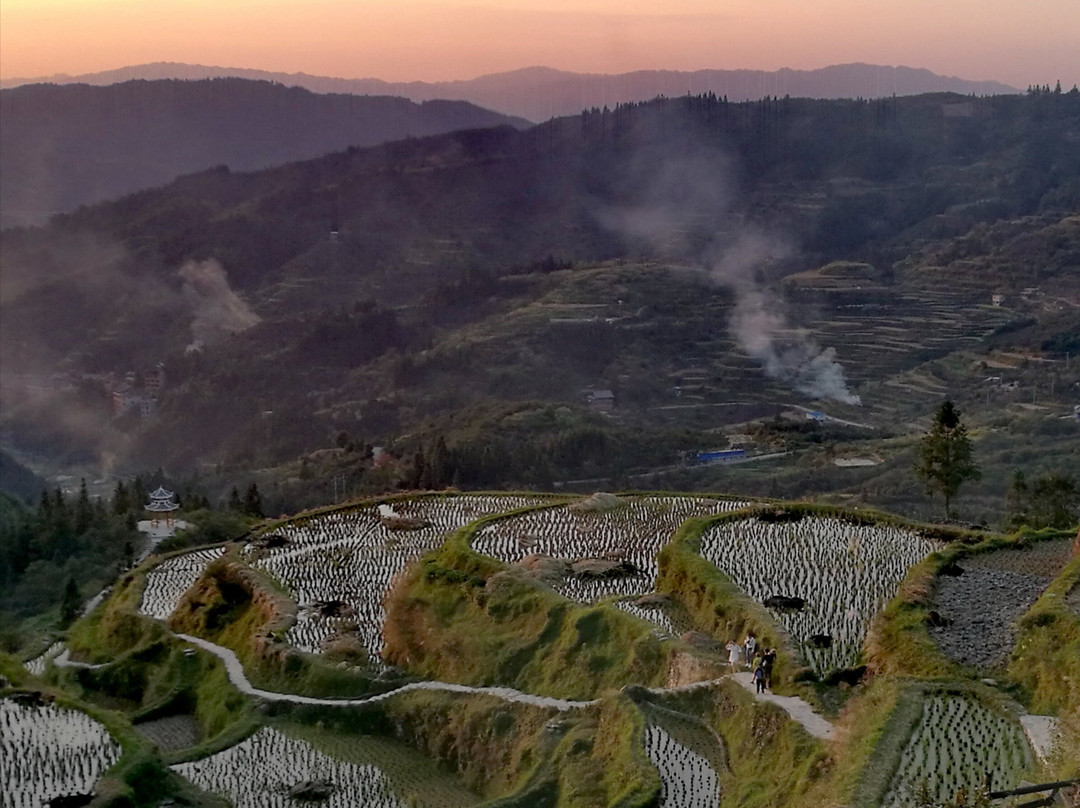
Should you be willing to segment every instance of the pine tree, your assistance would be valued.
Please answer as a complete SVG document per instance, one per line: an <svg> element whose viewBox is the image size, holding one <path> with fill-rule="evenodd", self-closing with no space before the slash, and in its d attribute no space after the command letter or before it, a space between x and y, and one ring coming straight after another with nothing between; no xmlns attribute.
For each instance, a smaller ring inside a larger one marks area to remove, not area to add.
<svg viewBox="0 0 1080 808"><path fill-rule="evenodd" d="M227 506L229 510L239 512L243 510L243 505L237 487L233 486L230 492Z"/></svg>
<svg viewBox="0 0 1080 808"><path fill-rule="evenodd" d="M75 531L77 535L83 534L90 526L92 522L93 513L85 478L81 478L80 487L76 503L75 516Z"/></svg>
<svg viewBox="0 0 1080 808"><path fill-rule="evenodd" d="M129 495L129 507L140 511L148 501L148 493L140 475L136 477L132 484Z"/></svg>
<svg viewBox="0 0 1080 808"><path fill-rule="evenodd" d="M255 482L252 482L246 491L243 504L243 510L247 515L259 518L264 517L260 493Z"/></svg>
<svg viewBox="0 0 1080 808"><path fill-rule="evenodd" d="M977 480L981 478L981 474L973 458L971 444L966 427L960 419L960 414L951 401L946 400L937 411L932 427L922 440L914 469L918 477L923 481L928 494L941 493L944 498L946 518L952 518L951 504L962 484L968 480Z"/></svg>
<svg viewBox="0 0 1080 808"><path fill-rule="evenodd" d="M67 581L64 588L60 609L61 619L64 625L69 625L78 617L81 610L81 596L77 585L73 577L68 577Z"/></svg>
<svg viewBox="0 0 1080 808"><path fill-rule="evenodd" d="M1030 516L1029 489L1023 471L1016 469L1007 493L1007 515L1006 524L1008 528L1016 529L1030 522Z"/></svg>
<svg viewBox="0 0 1080 808"><path fill-rule="evenodd" d="M118 515L126 513L130 508L130 503L128 491L122 480L119 480L114 491L112 503L113 513Z"/></svg>

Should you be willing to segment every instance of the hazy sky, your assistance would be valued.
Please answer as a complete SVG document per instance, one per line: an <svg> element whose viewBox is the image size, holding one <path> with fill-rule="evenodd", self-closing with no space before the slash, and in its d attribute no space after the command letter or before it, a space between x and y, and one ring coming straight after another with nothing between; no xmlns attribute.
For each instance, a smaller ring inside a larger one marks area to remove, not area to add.
<svg viewBox="0 0 1080 808"><path fill-rule="evenodd" d="M1080 82L1080 0L715 0L382 0L0 0L0 77L89 72L154 61L173 61L349 77L377 77L395 81L455 79L539 64L576 71L612 73L649 68L812 68L855 61L918 67L970 79L996 79L1019 87L1061 80L1066 89Z"/></svg>

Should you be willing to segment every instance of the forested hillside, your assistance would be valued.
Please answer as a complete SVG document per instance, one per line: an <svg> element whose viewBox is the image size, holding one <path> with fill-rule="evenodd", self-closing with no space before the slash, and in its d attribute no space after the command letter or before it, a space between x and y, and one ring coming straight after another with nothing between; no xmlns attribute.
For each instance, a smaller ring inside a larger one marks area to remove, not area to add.
<svg viewBox="0 0 1080 808"><path fill-rule="evenodd" d="M418 103L392 96L319 95L297 87L235 78L197 81L139 80L105 86L38 84L0 91L0 114L5 122L0 135L0 213L3 226L42 223L52 214L168 182L179 175L224 164L235 170L250 170L312 157L341 149L470 128L525 123L463 102L434 100Z"/></svg>
<svg viewBox="0 0 1080 808"><path fill-rule="evenodd" d="M760 449L904 434L946 394L1010 413L1035 389L1056 417L1072 399L1065 355L1077 324L1080 94L1044 90L1024 96L977 98L943 95L868 101L772 100L733 104L711 95L595 110L521 131L507 127L408 140L248 174L221 168L55 219L49 227L4 232L2 345L6 423L19 440L58 455L106 456L125 465L259 469L296 460L320 447L355 448L348 473L377 479L487 485L511 480L538 484L675 465L683 454L725 440L715 429L826 406L840 421L774 424L755 438ZM118 374L164 362L169 380L152 418L111 417L107 393ZM993 353L1020 349L1062 358L1054 380ZM979 386L994 368L1014 363L1016 386L991 392ZM453 463L430 470L440 436ZM43 327L57 309L65 311L66 329ZM390 447L390 461L376 461L371 446Z"/></svg>

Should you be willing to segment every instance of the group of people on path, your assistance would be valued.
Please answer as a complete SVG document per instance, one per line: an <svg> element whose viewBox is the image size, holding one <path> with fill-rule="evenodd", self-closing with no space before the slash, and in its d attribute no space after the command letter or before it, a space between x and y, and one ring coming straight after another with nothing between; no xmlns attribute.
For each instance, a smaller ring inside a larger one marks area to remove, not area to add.
<svg viewBox="0 0 1080 808"><path fill-rule="evenodd" d="M777 653L775 648L769 648L759 647L755 633L751 630L741 645L732 641L725 646L729 653L729 661L733 675L737 672L745 657L746 665L752 669L757 693L763 693L766 688L771 689L771 676Z"/></svg>

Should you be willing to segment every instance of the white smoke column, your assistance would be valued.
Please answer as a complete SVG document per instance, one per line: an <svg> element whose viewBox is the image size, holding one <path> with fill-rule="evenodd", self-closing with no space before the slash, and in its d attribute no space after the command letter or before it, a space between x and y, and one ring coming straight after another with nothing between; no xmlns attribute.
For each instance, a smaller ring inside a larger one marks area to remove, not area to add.
<svg viewBox="0 0 1080 808"><path fill-rule="evenodd" d="M725 155L703 144L684 144L661 153L643 152L629 167L624 183L630 197L645 200L638 204L625 203L616 207L601 206L592 212L603 226L623 237L628 250L676 262L703 263L713 281L733 291L736 303L729 325L733 337L745 352L761 363L767 375L811 397L858 405L861 401L848 388L833 348L822 349L812 340L787 328L781 302L767 292L757 274L771 262L787 258L794 252L787 240L775 233L760 232L743 226L735 237L717 229L717 221L730 220L735 197L728 181L731 167Z"/></svg>
<svg viewBox="0 0 1080 808"><path fill-rule="evenodd" d="M788 331L781 307L781 302L765 292L754 276L767 261L785 257L791 252L782 239L761 233L743 232L733 244L722 250L710 269L710 276L718 283L731 289L736 297L735 307L729 322L731 333L741 348L750 356L761 363L767 375L792 386L795 390L818 399L829 399L860 406L860 398L850 392L833 348L822 348L809 337Z"/></svg>
<svg viewBox="0 0 1080 808"><path fill-rule="evenodd" d="M259 322L259 318L231 288L224 270L218 261L211 259L204 261L189 261L181 267L178 274L185 281L181 292L191 308L194 318L191 326L193 341L192 345L210 345L226 336L244 331Z"/></svg>

